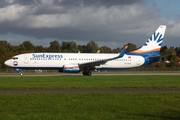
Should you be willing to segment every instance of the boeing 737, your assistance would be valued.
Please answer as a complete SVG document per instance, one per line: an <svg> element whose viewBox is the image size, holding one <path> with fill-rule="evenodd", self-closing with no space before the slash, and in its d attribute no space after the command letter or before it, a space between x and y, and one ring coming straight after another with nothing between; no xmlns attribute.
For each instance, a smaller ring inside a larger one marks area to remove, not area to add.
<svg viewBox="0 0 180 120"><path fill-rule="evenodd" d="M59 72L74 73L78 73L82 71L83 75L86 76L90 76L91 74L91 70L114 70L131 68L143 66L151 64L155 62L159 62L161 57L159 53L161 48L166 28L166 26L164 25L160 25L159 27L145 43L142 47L137 50L131 51L132 52L127 52L127 46L118 54L89 53L28 53L17 55L6 61L5 62L6 65L11 67L21 72L21 76L22 74L23 69L39 69L43 70L43 69L47 70L49 69L54 70L58 70Z"/></svg>

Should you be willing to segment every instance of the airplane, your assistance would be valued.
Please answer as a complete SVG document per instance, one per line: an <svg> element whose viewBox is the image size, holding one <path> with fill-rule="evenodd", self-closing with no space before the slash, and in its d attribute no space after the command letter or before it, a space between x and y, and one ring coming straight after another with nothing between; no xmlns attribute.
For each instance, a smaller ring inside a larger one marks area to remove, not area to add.
<svg viewBox="0 0 180 120"><path fill-rule="evenodd" d="M91 70L115 70L131 68L149 65L155 62L159 62L161 57L159 53L161 48L166 28L166 26L161 24L158 28L152 35L145 43L142 47L136 50L128 52L127 50L128 46L125 46L121 53L112 54L112 53L108 54L98 53L100 54L94 53L29 53L21 54L14 56L10 59L4 62L4 64L13 68L18 71L20 71L20 75L23 75L22 71L24 70L22 69L33 69L58 70L59 72L72 73L78 73L82 71L84 71L81 73L85 76L91 76Z"/></svg>

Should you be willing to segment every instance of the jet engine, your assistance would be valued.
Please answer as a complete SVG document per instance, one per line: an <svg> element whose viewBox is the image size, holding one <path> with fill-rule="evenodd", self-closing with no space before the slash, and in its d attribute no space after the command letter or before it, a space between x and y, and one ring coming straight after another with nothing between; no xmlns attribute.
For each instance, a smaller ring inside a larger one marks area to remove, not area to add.
<svg viewBox="0 0 180 120"><path fill-rule="evenodd" d="M80 72L80 70L79 65L64 65L63 68L63 72L72 73L76 73Z"/></svg>

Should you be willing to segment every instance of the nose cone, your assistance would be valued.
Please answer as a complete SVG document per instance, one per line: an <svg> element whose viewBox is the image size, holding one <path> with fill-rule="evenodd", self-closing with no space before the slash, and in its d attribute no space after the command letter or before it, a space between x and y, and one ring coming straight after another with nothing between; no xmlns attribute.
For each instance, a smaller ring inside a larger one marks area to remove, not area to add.
<svg viewBox="0 0 180 120"><path fill-rule="evenodd" d="M5 65L10 66L10 60L6 60L4 63Z"/></svg>

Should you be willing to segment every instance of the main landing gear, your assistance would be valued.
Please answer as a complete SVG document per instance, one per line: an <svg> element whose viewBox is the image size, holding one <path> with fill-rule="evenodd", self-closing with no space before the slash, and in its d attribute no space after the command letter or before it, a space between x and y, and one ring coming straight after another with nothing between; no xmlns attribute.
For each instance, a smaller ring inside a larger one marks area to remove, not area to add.
<svg viewBox="0 0 180 120"><path fill-rule="evenodd" d="M84 70L83 73L84 76L91 76L91 74L92 74L90 70Z"/></svg>

